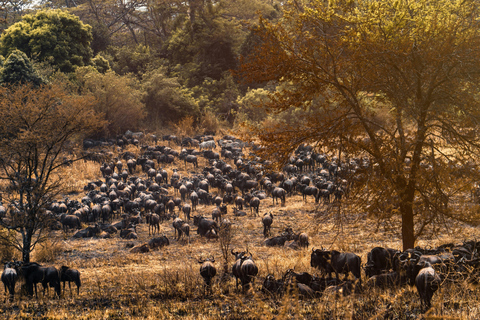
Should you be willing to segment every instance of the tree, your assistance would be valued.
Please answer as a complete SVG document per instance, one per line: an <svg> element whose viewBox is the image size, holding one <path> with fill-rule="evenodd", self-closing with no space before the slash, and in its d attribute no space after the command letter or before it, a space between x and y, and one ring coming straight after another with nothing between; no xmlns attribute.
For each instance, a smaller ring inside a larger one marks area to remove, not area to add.
<svg viewBox="0 0 480 320"><path fill-rule="evenodd" d="M64 164L66 153L72 151L75 140L104 124L92 110L93 98L88 96L81 97L70 95L58 84L36 87L28 84L0 88L0 177L2 181L3 201L7 201L8 214L0 220L0 226L14 231L22 237L15 237L13 245L22 252L23 262L29 262L31 252L37 244L46 239L53 217L46 211L52 201L62 190L62 180L59 174L60 169Z"/></svg>
<svg viewBox="0 0 480 320"><path fill-rule="evenodd" d="M166 76L165 68L159 68L145 73L142 80L142 84L144 89L144 94L143 98L148 114L149 124L152 125L166 124L176 122L185 117L190 116L197 120L199 116L198 104L192 96L189 90L182 88L177 79Z"/></svg>
<svg viewBox="0 0 480 320"><path fill-rule="evenodd" d="M109 123L104 128L103 136L114 136L125 133L128 130L139 130L141 127L141 121L146 117L145 106L141 100L143 93L139 87L138 83L134 77L130 75L120 76L112 71L106 71L104 74L100 73L92 67L83 67L77 69L75 74L79 85L79 91L87 95L91 94L96 97L96 102L93 107L97 112L103 114L104 119Z"/></svg>
<svg viewBox="0 0 480 320"><path fill-rule="evenodd" d="M29 58L41 61L46 61L57 67L63 72L72 72L76 67L90 64L92 55L90 44L92 40L91 27L84 24L75 16L60 10L51 10L47 11L38 11L35 15L29 14L22 17L22 20L12 25L4 32L0 38L0 51L2 55L7 56L13 51L17 49L25 53Z"/></svg>
<svg viewBox="0 0 480 320"><path fill-rule="evenodd" d="M283 85L282 89L270 95L271 101L266 106L277 112L288 109L314 107L319 112L294 127L283 123L277 126L256 128L255 135L266 147L265 152L285 160L300 143L314 143L332 150L340 148L348 156L367 156L375 168L361 187L373 187L376 192L368 195L365 207L380 218L400 217L403 249L413 248L419 235L436 222L443 223L449 218L464 221L470 221L477 218L476 207L460 204L471 184L465 179L477 179L476 160L480 150L478 92L480 69L480 33L479 7L476 1L425 0L415 1L334 1L288 1L285 5L283 19L275 25L262 18L257 29L263 36L263 41L244 62L241 73L245 78L259 82L272 81Z"/></svg>
<svg viewBox="0 0 480 320"><path fill-rule="evenodd" d="M14 85L30 83L36 87L44 83L44 81L34 68L29 58L24 53L19 50L14 50L7 58L3 64L3 67L0 71L0 84L7 85Z"/></svg>

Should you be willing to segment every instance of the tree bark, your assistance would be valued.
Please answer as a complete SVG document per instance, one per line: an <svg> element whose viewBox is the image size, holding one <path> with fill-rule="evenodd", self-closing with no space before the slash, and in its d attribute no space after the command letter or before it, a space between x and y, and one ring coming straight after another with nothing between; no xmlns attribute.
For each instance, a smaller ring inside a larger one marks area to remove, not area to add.
<svg viewBox="0 0 480 320"><path fill-rule="evenodd" d="M29 263L30 261L30 252L32 237L32 232L29 230L27 230L23 239L23 246L22 255L22 259L24 263Z"/></svg>
<svg viewBox="0 0 480 320"><path fill-rule="evenodd" d="M414 249L415 245L414 218L413 205L414 192L407 190L402 198L400 205L400 211L402 219L402 237L403 251L410 249Z"/></svg>

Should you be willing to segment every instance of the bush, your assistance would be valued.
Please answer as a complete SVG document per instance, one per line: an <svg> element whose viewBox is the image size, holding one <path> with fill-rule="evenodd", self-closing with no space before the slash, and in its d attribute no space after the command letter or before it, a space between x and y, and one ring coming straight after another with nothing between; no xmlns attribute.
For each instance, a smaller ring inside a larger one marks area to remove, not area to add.
<svg viewBox="0 0 480 320"><path fill-rule="evenodd" d="M4 228L0 228L0 261L12 261L15 257L16 259L16 252L15 248L13 244L14 237L14 233Z"/></svg>
<svg viewBox="0 0 480 320"><path fill-rule="evenodd" d="M36 248L33 253L34 259L34 261L39 262L54 262L59 255L63 252L63 250L60 243L57 241L50 240L46 240L46 241L40 244Z"/></svg>

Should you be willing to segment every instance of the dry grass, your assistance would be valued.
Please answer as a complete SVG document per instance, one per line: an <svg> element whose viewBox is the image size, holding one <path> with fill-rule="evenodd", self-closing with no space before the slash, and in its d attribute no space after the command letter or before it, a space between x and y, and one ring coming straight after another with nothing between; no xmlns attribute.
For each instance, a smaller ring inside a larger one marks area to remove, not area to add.
<svg viewBox="0 0 480 320"><path fill-rule="evenodd" d="M62 299L52 299L52 289L49 297L35 299L17 295L11 303L5 295L0 305L0 311L5 318L16 319L38 318L49 319L287 319L480 319L480 293L479 288L466 282L458 283L444 283L441 289L434 296L432 309L427 314L423 314L415 288L407 287L385 290L369 290L343 298L329 293L313 299L300 299L294 291L278 299L260 292L262 280L269 273L279 278L288 268L318 274L318 270L310 268L310 249L323 247L355 252L365 261L367 252L375 246L385 246L401 249L401 241L396 233L375 229L374 223L360 213L356 213L344 202L340 208L314 204L311 197L306 204L298 194L287 199L285 207L273 206L270 198L261 201L260 217L251 216L234 218L230 207L228 217L233 223L232 249L249 249L258 266L259 274L252 290L247 293L236 292L235 281L229 275L222 277L222 256L220 242L201 238L193 231L190 243L173 240L174 232L170 221L161 224L161 232L171 240L170 245L159 250L143 254L130 254L126 246L133 241L118 238L110 239L71 239L71 234L66 235L61 231L56 231L50 243L35 252L34 258L56 266L67 265L81 271L82 285L79 296L71 294L67 286ZM296 232L303 231L309 233L311 248L297 251L286 248L263 247L261 217L266 211L274 214L273 234L278 234L288 225ZM64 170L71 170L65 180L82 197L84 184L99 177L98 164L79 162ZM463 226L460 234L457 228L433 239L421 239L418 244L435 246L450 241L460 242L466 239L479 238L480 233L477 228ZM212 256L216 257L217 275L214 279L213 294L204 295L203 280L199 274L198 258ZM179 162L166 168L170 175L175 167L181 175L188 175L194 169ZM140 244L149 240L148 227L143 224L138 227L139 238L133 244ZM210 217L213 206L199 205L197 213ZM199 159L200 168L208 164L203 159ZM230 260L229 271L234 261Z"/></svg>

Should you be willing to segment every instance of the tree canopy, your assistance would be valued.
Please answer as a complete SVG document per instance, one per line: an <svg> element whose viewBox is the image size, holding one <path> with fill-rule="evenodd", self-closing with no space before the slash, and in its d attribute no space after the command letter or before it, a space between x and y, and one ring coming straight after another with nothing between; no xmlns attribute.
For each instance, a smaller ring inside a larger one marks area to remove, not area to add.
<svg viewBox="0 0 480 320"><path fill-rule="evenodd" d="M414 247L416 238L427 228L436 222L443 223L446 217L467 221L476 217L473 209L455 205L468 186L456 180L460 176L472 178L479 149L480 136L476 127L480 120L480 110L477 97L480 72L480 32L479 7L476 1L425 0L417 1L287 1L283 17L276 25L262 18L256 32L262 35L262 41L245 60L240 73L249 81L263 82L268 81L282 84L281 89L271 94L267 107L276 113L293 108L315 108L318 113L293 126L286 123L257 128L253 135L269 148L264 149L269 155L286 160L300 143L313 143L331 150L341 149L348 157L368 157L376 174L369 175L368 186L382 186L362 199L366 209L382 218L400 216L403 249Z"/></svg>
<svg viewBox="0 0 480 320"><path fill-rule="evenodd" d="M46 61L57 67L63 72L72 72L76 67L80 66L89 65L92 55L92 50L89 45L92 40L91 26L85 24L76 16L60 10L50 10L46 11L39 11L35 14L28 14L23 16L22 20L12 25L4 32L0 38L0 51L2 55L7 56L16 49L20 50L26 54L29 58L41 61Z"/></svg>
<svg viewBox="0 0 480 320"><path fill-rule="evenodd" d="M12 85L25 84L29 83L38 86L44 83L44 81L35 69L29 58L24 53L19 50L13 50L7 58L4 63L0 71L0 84L7 85Z"/></svg>

